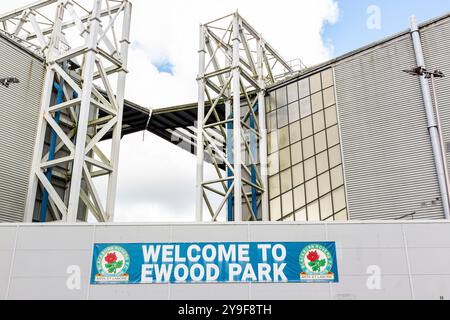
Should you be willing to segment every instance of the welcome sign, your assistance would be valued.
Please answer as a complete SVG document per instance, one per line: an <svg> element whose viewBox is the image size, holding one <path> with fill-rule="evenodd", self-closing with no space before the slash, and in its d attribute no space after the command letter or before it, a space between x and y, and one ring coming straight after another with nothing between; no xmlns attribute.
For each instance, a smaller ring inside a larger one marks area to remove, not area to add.
<svg viewBox="0 0 450 320"><path fill-rule="evenodd" d="M92 265L91 284L133 284L156 283L200 283L223 282L292 282L297 283L308 282L338 282L338 273L335 242L290 242L268 243L250 242L248 243L155 243L95 244Z"/></svg>

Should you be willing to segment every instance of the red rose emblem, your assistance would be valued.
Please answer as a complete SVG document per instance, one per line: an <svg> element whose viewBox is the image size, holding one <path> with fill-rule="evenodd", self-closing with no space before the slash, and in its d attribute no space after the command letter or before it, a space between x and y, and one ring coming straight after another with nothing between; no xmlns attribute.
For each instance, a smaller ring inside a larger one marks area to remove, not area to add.
<svg viewBox="0 0 450 320"><path fill-rule="evenodd" d="M307 256L308 257L306 258L312 262L314 262L318 260L319 258L319 253L318 255L317 251L310 251Z"/></svg>
<svg viewBox="0 0 450 320"><path fill-rule="evenodd" d="M105 258L105 261L110 264L116 261L117 261L117 257L115 252L111 252L113 253L108 253Z"/></svg>

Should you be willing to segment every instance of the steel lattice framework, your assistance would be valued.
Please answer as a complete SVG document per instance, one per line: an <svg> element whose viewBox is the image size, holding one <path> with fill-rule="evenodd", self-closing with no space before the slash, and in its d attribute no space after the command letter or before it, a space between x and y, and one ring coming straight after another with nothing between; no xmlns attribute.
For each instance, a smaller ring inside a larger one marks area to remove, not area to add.
<svg viewBox="0 0 450 320"><path fill-rule="evenodd" d="M39 185L44 197L48 196L52 219L76 223L81 200L99 222L112 221L114 212L124 96L129 40L131 12L131 3L126 0L49 0L41 1L0 16L0 28L2 32L26 48L33 51L44 58L46 68L37 135L24 220L31 223ZM106 200L101 198L94 183L94 177L108 176ZM113 132L110 154L106 154L100 150L98 144L105 134ZM56 191L52 175L65 181L65 191L62 195ZM45 153L46 134L52 133L54 142L49 151Z"/></svg>
<svg viewBox="0 0 450 320"><path fill-rule="evenodd" d="M228 221L259 220L269 220L267 184L267 137L265 119L265 91L267 86L292 75L297 71L287 62L236 12L200 26L198 86L197 160L197 182L196 221L203 221L203 211L204 203L210 214L212 221L216 221L226 211ZM205 181L204 174L205 155L211 160L218 178ZM225 108L225 119L220 119L218 108ZM205 102L209 102L210 106L206 113Z"/></svg>

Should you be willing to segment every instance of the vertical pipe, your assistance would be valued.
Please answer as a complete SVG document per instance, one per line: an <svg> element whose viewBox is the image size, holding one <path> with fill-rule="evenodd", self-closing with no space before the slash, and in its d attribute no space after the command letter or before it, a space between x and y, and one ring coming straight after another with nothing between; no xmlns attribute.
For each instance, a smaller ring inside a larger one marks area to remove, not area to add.
<svg viewBox="0 0 450 320"><path fill-rule="evenodd" d="M122 133L123 110L125 90L128 61L128 53L130 41L130 30L132 7L131 3L127 2L124 9L123 26L120 44L120 53L122 61L122 70L118 73L117 92L116 100L117 104L117 122L113 130L111 156L110 162L113 169L109 177L108 184L108 188L106 204L105 208L108 221L112 222L114 218L117 189L118 171L119 163L120 145Z"/></svg>
<svg viewBox="0 0 450 320"><path fill-rule="evenodd" d="M241 121L240 98L240 59L239 20L239 15L235 12L233 19L233 36L232 34L233 50L232 72L233 80L233 118L234 164L234 221L238 222L242 221L242 177L241 166L242 162L241 145Z"/></svg>
<svg viewBox="0 0 450 320"><path fill-rule="evenodd" d="M450 220L450 212L449 199L447 190L444 166L442 159L443 159L443 151L440 145L438 127L436 122L428 80L426 78L423 74L420 78L420 82L424 105L428 123L428 128L430 136L433 153L437 174L437 175L445 218ZM425 68L425 64L419 31L415 16L411 16L411 32L417 65L420 67Z"/></svg>
<svg viewBox="0 0 450 320"><path fill-rule="evenodd" d="M83 84L80 109L79 117L77 127L77 131L76 142L70 187L69 202L68 207L67 222L71 223L77 222L78 207L80 198L81 184L83 173L83 167L85 160L85 148L89 117L89 113L91 105L91 97L93 84L92 80L94 72L98 36L100 25L100 20L101 0L95 0L91 18L90 29L90 33L87 47L88 51L85 56L85 62L83 72Z"/></svg>
<svg viewBox="0 0 450 320"><path fill-rule="evenodd" d="M46 216L48 204L48 200L49 196L48 191L44 189L43 194L40 212L40 222L42 223L46 222ZM52 129L51 135L48 161L54 161L56 144L57 140L57 136L56 132ZM61 104L63 101L63 80L61 80L61 84L54 82L54 86L57 91L56 104ZM52 176L52 169L50 166L47 170L46 175L47 179L51 182ZM57 111L55 114L55 122L59 125L61 112Z"/></svg>
<svg viewBox="0 0 450 320"><path fill-rule="evenodd" d="M199 41L199 67L197 80L198 86L198 108L197 131L197 164L196 187L196 222L203 222L203 189L204 159L204 146L203 125L205 113L205 84L204 80L205 68L205 56L206 52L205 47L205 33L204 26L200 24Z"/></svg>
<svg viewBox="0 0 450 320"><path fill-rule="evenodd" d="M264 191L261 196L261 203L262 221L269 221L270 217L269 218L268 174L267 141L266 115L265 96L265 83L263 77L263 65L264 61L263 56L263 43L261 35L258 40L257 57L257 61L258 83L259 87L258 96L258 115L261 138L259 143L260 167L262 186Z"/></svg>

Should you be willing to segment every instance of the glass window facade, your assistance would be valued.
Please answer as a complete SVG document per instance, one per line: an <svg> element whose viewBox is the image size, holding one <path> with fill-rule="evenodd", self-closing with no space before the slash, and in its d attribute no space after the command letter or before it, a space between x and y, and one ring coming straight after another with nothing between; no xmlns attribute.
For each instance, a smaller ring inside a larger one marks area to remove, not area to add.
<svg viewBox="0 0 450 320"><path fill-rule="evenodd" d="M268 143L270 216L272 221L319 221L348 220L347 212L338 120L332 68L327 69L270 93L267 98L268 108L267 118L268 136Z"/></svg>

